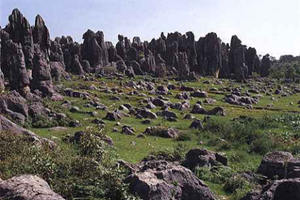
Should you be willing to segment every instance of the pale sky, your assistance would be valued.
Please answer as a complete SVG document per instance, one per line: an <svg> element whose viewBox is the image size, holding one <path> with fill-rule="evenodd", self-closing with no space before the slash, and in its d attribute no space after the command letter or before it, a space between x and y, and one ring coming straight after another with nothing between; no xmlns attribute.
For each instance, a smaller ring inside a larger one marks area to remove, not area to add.
<svg viewBox="0 0 300 200"><path fill-rule="evenodd" d="M167 33L177 31L184 33L188 31L193 31L197 40L203 36L210 32L216 32L221 39L225 42L230 42L231 36L235 34L248 46L252 46L257 49L259 54L264 54L268 53L277 57L284 54L300 55L300 0L0 0L0 22L1 26L5 26L8 22L8 17L14 7L19 9L33 26L35 15L40 14L43 18L50 31L51 38L63 35L70 35L77 41L81 42L82 35L88 28L95 31L100 30L104 32L106 40L116 42L118 33L131 38L134 36L140 36L142 40L151 40L153 37L158 38L161 32Z"/></svg>

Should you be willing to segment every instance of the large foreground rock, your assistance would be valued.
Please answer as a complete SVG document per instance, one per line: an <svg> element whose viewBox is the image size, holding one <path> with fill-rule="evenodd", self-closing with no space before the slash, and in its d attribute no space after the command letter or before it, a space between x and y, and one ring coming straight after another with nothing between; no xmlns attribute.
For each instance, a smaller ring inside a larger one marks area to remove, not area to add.
<svg viewBox="0 0 300 200"><path fill-rule="evenodd" d="M0 180L0 199L4 199L25 200L65 200L61 196L52 191L50 187L47 182L37 176L31 175L24 175L20 176L14 177L5 181Z"/></svg>
<svg viewBox="0 0 300 200"><path fill-rule="evenodd" d="M297 179L286 179L274 181L273 183L264 187L262 191L258 191L252 192L248 194L243 198L240 200L300 200L300 178L295 178Z"/></svg>
<svg viewBox="0 0 300 200"><path fill-rule="evenodd" d="M275 152L271 152L265 155L258 169L258 173L262 174L268 177L269 178L277 178L281 179L286 178L300 178L300 159L294 158L292 154L288 152L277 151Z"/></svg>
<svg viewBox="0 0 300 200"><path fill-rule="evenodd" d="M8 119L1 115L0 116L0 133L1 131L5 131L18 135L23 135L29 137L34 143L39 144L47 144L51 147L54 147L55 145L56 144L52 141L38 136L34 133L30 131L19 126Z"/></svg>
<svg viewBox="0 0 300 200"><path fill-rule="evenodd" d="M169 162L162 160L153 160L149 161L145 161L135 167L131 175L126 178L126 182L129 183L129 187L132 192L137 194L144 200L168 200L172 199L181 200L214 200L215 198L209 188L200 180L188 169L182 166Z"/></svg>

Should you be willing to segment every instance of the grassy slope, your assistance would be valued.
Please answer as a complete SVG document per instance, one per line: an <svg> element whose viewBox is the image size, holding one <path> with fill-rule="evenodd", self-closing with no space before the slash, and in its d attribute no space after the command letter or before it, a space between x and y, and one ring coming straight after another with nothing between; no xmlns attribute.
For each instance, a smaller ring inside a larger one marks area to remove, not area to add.
<svg viewBox="0 0 300 200"><path fill-rule="evenodd" d="M168 122L160 117L152 121L150 125L145 125L141 123L142 120L132 117L127 117L120 120L121 125L126 124L132 126L136 130L136 134L142 133L148 126L161 125L169 127L174 127L187 134L192 138L190 141L179 142L174 140L155 137L137 138L134 136L129 136L120 134L121 126L116 126L116 122L106 121L105 133L113 139L116 152L119 154L120 158L133 163L137 163L143 158L152 152L164 150L171 152L178 143L183 143L189 149L196 147L201 147L213 150L219 150L214 146L208 144L208 139L199 137L202 133L188 128L191 122L190 120L184 120L183 117L186 112L182 112L177 110L172 110L178 115L178 122ZM205 109L210 109L216 106L221 106L225 108L226 116L221 118L226 118L231 119L242 115L254 117L260 117L266 115L276 115L291 112L300 112L300 109L297 103L300 99L300 94L293 95L286 97L281 97L278 95L274 95L277 100L273 104L272 109L267 109L267 105L271 103L271 96L264 96L257 105L254 105L254 109L250 110L240 106L231 105L224 102L224 94L209 93L209 97L216 99L216 103L212 105L204 105ZM49 129L31 129L40 135L53 139L59 142L62 138L68 134L72 134L76 131L83 130L88 126L95 126L90 123L94 118L85 113L70 113L67 109L60 106L62 102L53 102L46 100L48 106L65 113L81 122L82 126L78 128L69 128L63 131L49 131ZM240 162L230 162L229 166L239 171L248 170L255 170L259 164L262 156L255 154L249 154L242 150L234 150L222 150L230 157L241 154L245 155ZM97 91L92 91L86 90L93 97L98 97L102 103L108 106L109 110L113 110L123 103L129 103L134 106L139 106L138 101L144 98L139 96L117 95L121 97L121 101L112 101L108 98L114 94L108 94ZM69 87L75 89L85 86L94 85L98 87L106 86L110 88L115 87L119 87L119 80L100 79L97 81L89 81L76 80L63 83L64 87ZM191 82L183 83L187 86L191 86L208 92L210 88L218 88L231 85L230 81L223 80L223 85L204 84L203 81L212 79L204 78L197 82ZM83 105L89 101L78 98L72 98L66 97L73 103L71 104L77 106L83 111L93 111L93 108L87 108ZM218 184L208 183L212 190L219 194L221 199L227 199L231 197L222 190L222 185ZM174 99L175 94L181 92L177 90L172 91L172 95L166 96L173 102L178 102L182 100ZM98 114L97 118L102 118L106 115L106 111L97 110ZM284 127L279 129L269 130L270 132L281 133L286 131ZM193 105L202 98L194 98L189 102ZM123 88L124 93L134 90L131 88ZM205 115L193 115L199 119L203 119ZM118 128L119 132L111 132L114 127ZM246 91L249 87L244 87L242 91ZM240 86L237 82L233 84L237 87ZM150 96L146 91L140 91ZM200 138L204 144L199 144ZM176 84L173 80L169 82ZM157 111L160 109L155 109L151 111Z"/></svg>

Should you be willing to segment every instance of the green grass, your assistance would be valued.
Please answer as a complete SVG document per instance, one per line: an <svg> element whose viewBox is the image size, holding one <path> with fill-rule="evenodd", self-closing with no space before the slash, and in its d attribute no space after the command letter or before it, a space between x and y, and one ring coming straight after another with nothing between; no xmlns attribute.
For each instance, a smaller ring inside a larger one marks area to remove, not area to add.
<svg viewBox="0 0 300 200"><path fill-rule="evenodd" d="M204 109L211 109L217 106L225 108L226 116L213 116L214 124L207 129L202 131L189 129L192 120L184 120L183 116L191 111L193 105L198 101L203 101L203 98L193 98L189 101L191 106L190 110L182 111L171 109L178 117L177 122L170 122L160 118L151 121L151 124L147 125L143 124L141 119L137 119L133 116L125 117L119 121L121 125L117 126L115 122L105 120L105 128L101 131L113 139L114 145L113 149L117 153L119 158L132 163L136 163L140 161L151 153L163 151L166 152L173 152L179 144L183 144L187 150L194 148L205 148L211 150L225 153L229 161L229 167L236 172L251 171L256 171L264 152L275 149L287 150L295 153L300 152L300 146L299 141L300 129L294 128L290 121L290 116L297 116L300 112L300 107L296 104L300 99L300 94L296 94L285 97L278 95L273 95L276 100L272 101L270 96L264 94L257 105L253 105L253 109L246 109L245 107L227 104L224 100L224 95L229 93L217 94L208 90L211 88L216 88L220 89L231 86L242 88L242 92L246 92L252 85L259 84L265 87L266 83L258 83L252 80L245 85L227 80L221 80L223 84L217 84L215 79L205 77L196 82L183 82L184 85L207 91L210 98L214 98L218 101L211 105L203 104ZM128 103L135 107L139 107L143 104L139 103L147 97L126 94L136 90L145 94L149 97L156 97L148 91L120 86L120 80L112 79L100 78L95 81L84 81L74 77L72 81L66 81L61 84L66 88L72 88L76 90L88 92L91 98L107 106L109 111L113 111L123 104ZM85 112L93 112L95 108L86 108L84 105L90 101L88 100L66 97L65 100L71 101L73 106L78 106L82 113L71 113L68 109L61 106L61 102L55 102L45 99L45 102L48 107L58 112L66 113L68 117L75 120L79 120L82 126L60 131L49 131L49 128L39 129L31 129L35 132L40 135L54 140L63 145L62 139L69 134L73 135L76 131L84 130L88 127L98 127L90 122L95 118ZM175 128L190 138L190 140L182 141L151 136L143 138L137 138L136 136L144 131L149 126L162 126ZM223 184L206 181L210 188L222 199L234 199L234 195L224 191ZM237 123L232 120L241 116L246 116L258 120L246 126L235 124ZM135 135L131 136L121 134L122 125L129 125L135 129ZM175 98L176 94L183 92L177 89L171 91L172 95L165 95L172 102L181 102L183 101ZM109 93L101 92L105 87L122 89L122 93ZM97 118L103 119L108 111L97 110L98 114ZM91 85L101 88L98 90L87 90L81 88L86 88ZM156 85L166 85L164 80L156 79ZM114 95L120 97L121 101L113 101L109 99ZM175 81L170 79L166 82L179 86L181 83ZM203 120L206 115L192 114L198 119ZM245 136L255 138L247 143ZM130 79L125 78L122 82L126 85ZM296 117L292 118L295 122L299 123L300 119ZM203 84L205 80L209 80L212 84ZM159 112L161 108L152 109L153 112ZM133 81L143 80L143 77L138 77ZM119 132L113 132L113 128L117 128ZM269 103L274 106L268 107ZM217 132L215 128L221 129Z"/></svg>

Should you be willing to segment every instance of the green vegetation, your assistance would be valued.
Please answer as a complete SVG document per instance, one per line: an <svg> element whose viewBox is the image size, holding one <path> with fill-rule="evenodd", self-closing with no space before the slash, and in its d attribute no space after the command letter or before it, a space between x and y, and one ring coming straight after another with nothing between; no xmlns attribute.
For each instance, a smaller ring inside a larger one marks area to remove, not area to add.
<svg viewBox="0 0 300 200"><path fill-rule="evenodd" d="M127 193L127 186L121 182L125 175L124 170L117 167L116 160L121 159L133 163L138 163L144 158L150 155L173 161L183 160L186 152L193 148L203 148L224 153L228 159L228 167L197 168L195 172L221 199L238 199L254 187L255 183L252 183L239 175L246 171L255 172L264 154L270 151L277 150L289 151L296 155L300 153L300 107L296 104L300 99L300 93L286 96L272 94L273 101L270 96L264 94L260 99L258 104L253 105L253 109L248 109L242 106L228 104L224 100L224 96L230 92L214 92L209 90L213 88L219 89L227 87L240 88L243 93L248 91L255 84L265 87L265 83L251 80L245 85L228 80L221 80L223 84L217 84L213 78L202 78L196 82L183 82L185 86L207 91L210 98L216 99L216 104L202 104L205 109L211 109L217 106L224 108L226 116L211 116L207 119L205 115L197 114L192 115L203 122L204 129L199 130L189 129L192 120L184 119L185 114L190 113L190 109L181 111L174 109L169 109L178 116L177 121L168 121L161 117L151 120L150 124L142 123L143 119L138 119L133 114L118 121L102 120L106 123L103 129L91 122L95 119L103 119L108 111L113 111L123 104L128 103L135 107L142 107L141 103L145 98L157 96L148 91L125 86L131 80L126 78L122 80L103 78L98 78L91 81L84 81L74 76L72 81L62 82L63 88L71 88L78 91L89 93L91 99L64 97L71 105L79 108L81 112L70 112L69 108L62 106L62 102L56 102L49 99L44 99L45 105L52 111L66 114L67 120L52 122L42 118L33 123L29 123L27 127L39 135L54 140L59 146L54 151L44 147L37 148L19 138L1 132L0 139L0 178L6 179L15 175L26 173L37 174L44 178L56 192L62 194L69 199L83 198L90 199L135 199ZM143 138L136 137L150 126L171 127L179 130L181 134L178 138L172 139L150 136ZM73 136L76 131L84 131L88 133L79 144L66 143L62 140L68 135ZM54 130L49 128L55 126L66 126L70 120L78 120L81 126ZM174 103L183 101L174 97L182 92L177 88L169 94L164 96ZM93 107L85 106L91 101L97 101L107 106L107 110L97 110ZM129 125L135 129L135 135L121 135L122 125ZM178 87L181 83L171 80L167 81L155 79L156 85L174 84ZM114 146L107 146L100 138L105 135L113 140ZM273 89L279 86L292 88L298 85L291 84L285 85L275 80ZM189 102L192 107L198 100L203 102L203 98L193 98ZM106 88L111 89L117 88L123 91L104 92ZM118 96L120 100L111 100L111 96ZM135 91L146 95L128 94ZM151 112L158 112L161 108L153 108ZM144 78L138 77L133 80L137 82ZM93 110L97 112L96 116L90 115ZM92 84L97 90L88 89ZM210 84L202 83L209 80Z"/></svg>
<svg viewBox="0 0 300 200"><path fill-rule="evenodd" d="M15 175L28 174L36 174L46 180L55 191L61 194L66 198L71 199L111 199L115 200L120 199L136 199L127 193L127 186L121 181L124 177L125 171L115 165L115 156L114 151L110 150L105 144L91 133L83 137L81 143L74 148L67 144L62 145L54 150L45 145L37 147L23 137L19 136L14 136L8 133L0 132L0 176L5 179Z"/></svg>

